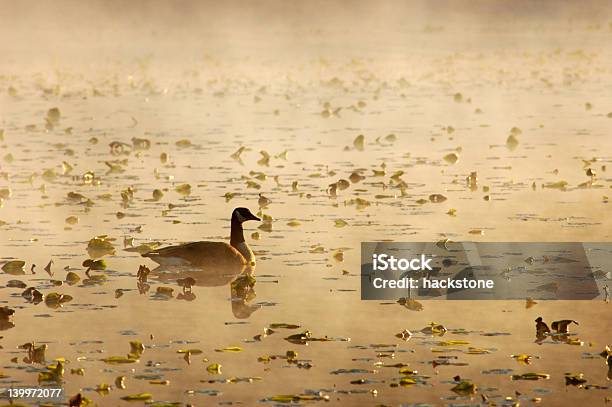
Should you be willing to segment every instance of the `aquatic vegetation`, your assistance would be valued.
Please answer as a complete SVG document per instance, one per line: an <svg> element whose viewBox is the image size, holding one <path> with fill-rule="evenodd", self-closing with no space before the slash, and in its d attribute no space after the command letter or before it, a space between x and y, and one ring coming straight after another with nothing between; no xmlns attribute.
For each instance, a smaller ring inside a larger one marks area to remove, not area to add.
<svg viewBox="0 0 612 407"><path fill-rule="evenodd" d="M356 405L426 404L423 394L431 392L441 404L557 404L582 398L585 405L601 403L612 374L612 352L604 347L609 319L601 299L571 303L539 300L557 296L565 287L541 276L551 272L557 259L547 253L516 255L516 267L489 272L503 285L538 279L533 292L514 301L444 301L444 293L430 291L431 301L412 289L385 301L360 301L359 242L426 241L448 255L454 242L509 239L605 241L610 224L606 212L610 194L608 112L597 93L575 100L576 87L604 89L611 77L603 56L591 40L589 51L539 50L537 46L496 51L484 46L477 53L440 49L398 54L392 65L384 58L346 57L335 36L314 30L334 49L333 55L279 62L274 55L264 64L259 57L198 52L197 61L159 65L165 41L150 55L92 63L96 70L54 62L54 72L7 69L0 78L2 105L0 188L3 303L0 307L1 346L9 355L0 375L5 383L63 386L70 406L129 404L155 406L256 404L301 405L321 403ZM226 210L241 205L258 208L261 224L244 226L258 259L257 268L186 267L183 263L160 267L141 255L174 245L201 240L227 241L231 236ZM444 23L413 30L414 43L436 44L454 31ZM601 286L609 280L609 270L593 265L583 274ZM432 272L449 278L463 260L452 260ZM521 35L541 35L534 26L525 25ZM537 322L534 342L533 321L540 313L549 323ZM154 35L171 39L160 26ZM365 55L370 42L357 41ZM555 370L562 362L573 368Z"/></svg>
<svg viewBox="0 0 612 407"><path fill-rule="evenodd" d="M90 257L94 259L102 257L106 255L112 255L116 252L112 242L116 240L105 235L95 237L90 240L87 247L87 251Z"/></svg>
<svg viewBox="0 0 612 407"><path fill-rule="evenodd" d="M512 380L545 380L550 379L550 375L545 373L538 373L528 372L530 373L526 373L514 375L511 376Z"/></svg>
<svg viewBox="0 0 612 407"><path fill-rule="evenodd" d="M25 261L19 260L12 260L3 264L2 269L5 273L13 275L21 275L25 274Z"/></svg>
<svg viewBox="0 0 612 407"><path fill-rule="evenodd" d="M443 157L443 160L451 165L456 163L459 159L459 155L457 153L453 152L448 154Z"/></svg>
<svg viewBox="0 0 612 407"><path fill-rule="evenodd" d="M463 396L471 395L476 393L478 387L473 383L467 380L461 380L461 381L451 388L451 391Z"/></svg>
<svg viewBox="0 0 612 407"><path fill-rule="evenodd" d="M176 192L183 196L188 196L191 194L192 190L192 188L190 184L186 183L175 186L175 190Z"/></svg>

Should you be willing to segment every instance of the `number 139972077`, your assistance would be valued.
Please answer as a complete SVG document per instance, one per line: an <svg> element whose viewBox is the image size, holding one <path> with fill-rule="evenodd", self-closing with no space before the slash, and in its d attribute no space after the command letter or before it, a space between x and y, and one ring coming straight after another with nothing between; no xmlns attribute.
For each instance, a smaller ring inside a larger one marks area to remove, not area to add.
<svg viewBox="0 0 612 407"><path fill-rule="evenodd" d="M14 388L8 388L0 389L0 398L17 399L57 399L62 398L63 394L63 388L45 387L16 387Z"/></svg>

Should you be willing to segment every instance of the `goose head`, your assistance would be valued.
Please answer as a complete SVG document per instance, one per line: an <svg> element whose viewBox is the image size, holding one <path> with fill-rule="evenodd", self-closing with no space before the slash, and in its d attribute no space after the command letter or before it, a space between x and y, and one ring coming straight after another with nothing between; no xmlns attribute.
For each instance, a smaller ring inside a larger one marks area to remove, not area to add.
<svg viewBox="0 0 612 407"><path fill-rule="evenodd" d="M251 220L255 220L260 221L261 219L253 214L251 212L248 208L242 207L237 207L239 208L235 208L232 214L232 222L237 222L241 224L246 221Z"/></svg>

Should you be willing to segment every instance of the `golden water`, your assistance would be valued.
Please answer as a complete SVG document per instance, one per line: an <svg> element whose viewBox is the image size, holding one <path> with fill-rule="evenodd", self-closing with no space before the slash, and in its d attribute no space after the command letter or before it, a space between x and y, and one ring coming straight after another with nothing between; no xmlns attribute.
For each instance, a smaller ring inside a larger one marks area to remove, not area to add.
<svg viewBox="0 0 612 407"><path fill-rule="evenodd" d="M490 241L609 241L612 224L609 205L612 140L612 110L607 91L612 85L610 68L609 27L577 22L542 28L536 24L501 25L497 31L452 25L438 30L419 25L366 35L343 32L273 27L266 31L209 44L188 43L185 49L158 33L159 49L152 40L111 47L101 44L101 53L64 44L65 59L46 48L39 58L7 41L2 47L11 57L0 65L0 128L4 129L0 161L0 187L12 190L0 209L0 256L3 261L25 260L25 276L0 275L0 285L17 278L47 295L53 291L74 297L58 309L26 302L19 288L0 288L2 304L15 309L14 327L1 332L0 386L35 386L45 364L25 363L26 351L16 348L25 342L47 343L46 361L67 359L63 385L68 396L81 392L99 405L121 405L121 397L148 391L154 400L206 405L225 403L252 405L275 395L321 392L335 405L479 403L483 393L498 403L510 396L529 406L537 396L544 405L602 404L611 390L565 386L564 372L583 373L589 384L609 386L606 362L598 355L610 341L610 305L601 301L548 301L527 309L524 301L423 301L423 311L411 311L398 304L360 301L359 248L362 241L432 241L440 239ZM124 238L134 238L134 245L229 239L229 214L239 205L258 211L259 192L273 201L262 213L273 216L272 231L260 230L258 222L245 223L245 237L258 256L254 294L241 301L253 313L245 319L232 306L230 285L223 278L202 278L193 289L194 301L176 299L182 289L172 280L160 283L152 274L149 293L138 292L136 273L141 263L153 268L152 262L124 249ZM53 258L53 279L64 280L67 266L84 280L88 240L101 234L114 238L115 254L104 256L108 266L104 284L53 287L43 267ZM581 324L572 329L584 346L534 341L536 317L546 320L575 319ZM399 368L374 366L376 362L403 363L429 377L424 384L390 387L400 379ZM102 362L105 357L127 355L130 341L141 341L146 349L137 363L114 365ZM109 144L116 140L131 145L133 136L151 141L148 149L112 156ZM358 170L366 179L329 197L328 186ZM313 366L306 370L281 358L262 364L257 357L286 354L291 349ZM460 397L451 391L456 374L477 384L478 394ZM284 339L307 329L317 338L347 339L299 345ZM300 329L279 329L259 342L252 339L272 323L298 324ZM550 373L549 381L511 381L510 375L531 372ZM434 320L452 330L440 338L419 333ZM437 342L455 338L471 342L436 354ZM51 131L44 128L48 110L57 106L62 116ZM453 356L466 366L431 366L440 355ZM159 286L174 287L173 298L161 300L153 294ZM407 185L403 197L390 178L397 170ZM527 367L509 356L523 353L538 357ZM471 191L464 180L474 170L478 175L478 190ZM432 194L447 196L444 203L416 203ZM515 149L506 143L513 127L521 129ZM84 195L93 205L69 201L70 191ZM123 206L121 192L132 186L135 198ZM188 365L180 349L200 349ZM406 328L415 334L407 343L394 336ZM460 147L458 162L450 164L442 158ZM485 355L465 354L468 346L490 349ZM370 373L332 374L336 369L366 369ZM220 376L206 372L211 362L223 365ZM352 145L359 134L366 136L363 152ZM253 382L224 383L231 378L261 377ZM176 185L191 184L188 197L175 191ZM578 187L589 180L587 167L597 172L593 185ZM127 390L116 389L114 380L125 375ZM114 387L107 395L95 392L102 382ZM104 162L125 159L114 173ZM566 180L565 190L541 186ZM279 39L276 30L305 38ZM240 353L214 351L229 346L240 346ZM370 205L359 209L351 199L366 199ZM482 374L490 369L512 369L512 373ZM238 161L230 156L241 146L247 147ZM164 191L161 200L151 200L154 188ZM95 182L85 183L82 176L92 170ZM69 215L80 218L75 226L64 222ZM150 384L151 379L170 380L168 385ZM395 349L394 358L382 357L388 349ZM266 166L260 150L272 156ZM349 383L360 378L370 380L364 384ZM64 174L63 160L73 168ZM84 376L69 373L83 367ZM304 52L289 46L295 40ZM336 227L339 218L348 225Z"/></svg>

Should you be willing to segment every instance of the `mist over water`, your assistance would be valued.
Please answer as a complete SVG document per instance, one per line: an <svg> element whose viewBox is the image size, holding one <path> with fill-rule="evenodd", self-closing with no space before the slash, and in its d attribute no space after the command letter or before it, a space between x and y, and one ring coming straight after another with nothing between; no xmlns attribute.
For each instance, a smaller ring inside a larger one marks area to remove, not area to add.
<svg viewBox="0 0 612 407"><path fill-rule="evenodd" d="M62 384L69 397L79 392L99 405L128 405L121 398L148 392L151 400L191 404L323 403L327 397L332 405L398 404L408 400L436 405L478 403L485 394L491 401L550 405L601 404L609 394L609 370L600 354L609 343L610 309L601 296L591 301L450 301L440 300L360 301L360 243L370 241L609 242L612 147L611 63L612 11L605 1L447 1L412 2L320 1L201 2L119 1L0 2L0 266L0 304L16 311L10 318L0 318L0 387ZM265 220L245 222L245 238L258 259L254 270L184 270L163 273L138 252L198 240L229 241L231 212L243 205ZM528 280L552 297L551 287L538 283L547 254L520 260L512 270L497 270L503 278ZM536 317L547 322L573 320L568 334L536 336ZM583 270L600 285L610 283L609 269L602 267ZM566 384L565 372L583 373L589 389ZM457 376L478 386L477 391L453 391ZM29 342L48 347L40 358L21 346ZM58 378L47 366L65 359L65 374ZM147 281L137 279L141 265L153 269ZM23 292L35 289L45 297L39 302ZM538 380L522 380L527 373L542 373ZM195 278L194 287L184 288L187 277ZM126 390L115 381L125 375Z"/></svg>

